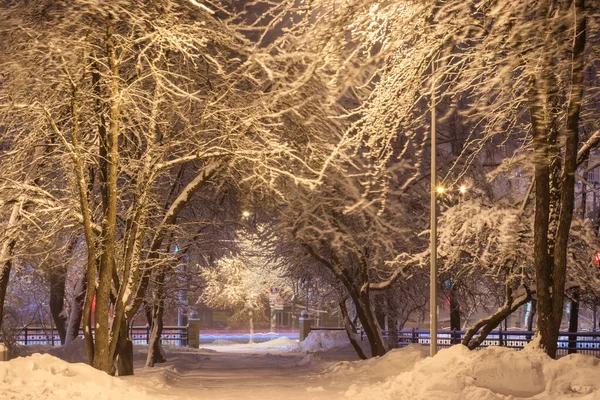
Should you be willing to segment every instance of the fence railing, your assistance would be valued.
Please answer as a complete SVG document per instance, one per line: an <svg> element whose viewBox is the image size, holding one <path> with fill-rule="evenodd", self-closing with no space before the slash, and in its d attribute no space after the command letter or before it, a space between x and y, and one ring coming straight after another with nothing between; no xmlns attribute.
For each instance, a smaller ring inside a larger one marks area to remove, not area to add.
<svg viewBox="0 0 600 400"><path fill-rule="evenodd" d="M559 332L557 358L572 353L576 353L589 355L600 357L600 332L579 332L575 333L565 332ZM504 331L498 330L490 333L479 347L500 346L518 349L524 348L534 337L534 332L530 331ZM398 332L398 346L404 346L410 344L430 345L430 334L429 330L422 330L412 329L410 330L403 330ZM445 348L461 343L465 335L465 331L455 331L441 330L437 332L437 339L438 347ZM361 340L365 338L364 331L361 330ZM384 337L388 337L388 332L383 330Z"/></svg>
<svg viewBox="0 0 600 400"><path fill-rule="evenodd" d="M600 357L600 332L579 332L575 333L559 332L557 358L572 353L585 354ZM60 339L58 333L54 330L41 327L33 327L27 326L15 333L13 340L22 345L60 345ZM492 331L480 347L499 346L521 349L533 339L534 332L528 331ZM189 331L187 326L164 326L161 338L161 344L186 347L189 343ZM410 344L430 345L430 330L422 330L412 329L398 331L398 346L404 346ZM439 348L445 348L462 342L466 331L459 331L439 330L437 340ZM132 326L130 330L130 337L134 344L148 344L150 337L150 326ZM325 327L311 327L311 330L346 330L342 327L335 328ZM361 340L365 339L364 330L360 329ZM383 330L384 337L388 338L388 332ZM78 336L83 337L83 333L81 329Z"/></svg>
<svg viewBox="0 0 600 400"><path fill-rule="evenodd" d="M49 329L41 327L33 327L27 326L15 333L13 340L20 345L47 345L58 346L61 344L59 335L57 331L53 329ZM189 342L189 332L187 326L164 326L161 337L161 343L166 345L181 346L187 346ZM148 344L150 337L150 326L134 326L130 328L130 337L134 344ZM83 338L83 332L80 328L79 337Z"/></svg>

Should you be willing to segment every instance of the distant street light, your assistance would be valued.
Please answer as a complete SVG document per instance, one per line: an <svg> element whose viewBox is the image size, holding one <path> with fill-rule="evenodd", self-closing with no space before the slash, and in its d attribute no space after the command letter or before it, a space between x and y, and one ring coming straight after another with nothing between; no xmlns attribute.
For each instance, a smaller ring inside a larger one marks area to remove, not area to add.
<svg viewBox="0 0 600 400"><path fill-rule="evenodd" d="M461 185L459 189L459 190L461 194L465 194L467 190L465 185Z"/></svg>
<svg viewBox="0 0 600 400"><path fill-rule="evenodd" d="M246 218L250 216L250 212L248 211L243 211L242 215Z"/></svg>

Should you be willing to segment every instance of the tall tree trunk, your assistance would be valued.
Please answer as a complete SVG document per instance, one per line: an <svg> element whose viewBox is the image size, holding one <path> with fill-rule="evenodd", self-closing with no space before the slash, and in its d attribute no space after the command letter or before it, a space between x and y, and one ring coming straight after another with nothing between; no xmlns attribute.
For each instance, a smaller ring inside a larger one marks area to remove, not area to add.
<svg viewBox="0 0 600 400"><path fill-rule="evenodd" d="M536 198L534 241L534 263L536 274L538 313L537 335L541 346L551 358L556 356L557 342L563 313L568 241L574 206L575 173L577 168L577 160L579 137L579 118L583 95L584 67L584 54L586 39L586 13L584 0L576 0L572 2L576 35L573 41L572 68L563 151L564 159L560 183L560 199L558 204L553 204L558 216L555 230L550 230L548 224L550 209L548 193L550 172L547 167L549 162L541 157L549 155L543 150L547 145L545 128L547 124L538 122L543 112L538 108L545 104L540 96L536 96L537 108L531 114L535 126L534 131ZM554 239L554 247L548 255L548 237ZM553 66L549 60L545 66L548 70Z"/></svg>
<svg viewBox="0 0 600 400"><path fill-rule="evenodd" d="M4 316L4 304L12 267L12 260L14 248L18 240L19 228L19 222L21 219L21 213L25 203L25 198L18 198L13 205L9 219L5 223L2 238L2 242L0 245L0 328L2 327L2 323ZM44 155L51 147L47 144L43 146L37 146L33 153L32 161L27 169L24 178L24 183L28 184L32 182L37 185L39 183L38 170L43 165Z"/></svg>
<svg viewBox="0 0 600 400"><path fill-rule="evenodd" d="M397 316L393 313L388 314L389 318L388 323L388 350L394 349L398 347L398 337L399 333L398 326L399 322Z"/></svg>
<svg viewBox="0 0 600 400"><path fill-rule="evenodd" d="M166 361L163 354L161 343L161 338L163 327L164 295L164 286L165 272L160 270L156 280L156 286L154 292L154 300L152 316L152 322L150 330L150 337L148 347L148 352L146 366L153 367L155 363L162 363Z"/></svg>
<svg viewBox="0 0 600 400"><path fill-rule="evenodd" d="M0 274L0 328L2 327L2 323L4 316L4 303L8 286L11 271L12 263L10 259L3 262L1 267ZM9 251L12 252L12 250Z"/></svg>
<svg viewBox="0 0 600 400"><path fill-rule="evenodd" d="M85 272L78 280L75 287L73 300L71 306L67 330L65 340L65 344L68 344L78 337L83 314L83 309L86 293L87 276Z"/></svg>
<svg viewBox="0 0 600 400"><path fill-rule="evenodd" d="M118 340L120 325L114 326L115 332L109 332L109 311L111 283L116 268L115 264L116 254L117 186L119 154L119 112L118 95L119 91L118 70L114 45L113 29L113 18L110 14L107 18L106 49L108 62L111 75L109 84L111 97L110 101L109 126L105 136L100 138L100 152L106 154L106 158L102 160L101 176L103 217L102 226L102 249L98 274L98 282L96 288L95 335L93 367L111 374L114 374L113 354L111 354L111 340Z"/></svg>
<svg viewBox="0 0 600 400"><path fill-rule="evenodd" d="M11 240L5 244L0 253L0 260L2 260L0 266L0 328L2 327L2 323L4 316L4 304L12 267L12 254L14 247L16 243L16 240Z"/></svg>
<svg viewBox="0 0 600 400"><path fill-rule="evenodd" d="M0 328L1 328L4 315L4 304L12 267L12 261L13 253L17 240L17 225L21 218L21 214L22 202L20 201L13 205L12 211L5 230L6 239L4 241L0 250Z"/></svg>
<svg viewBox="0 0 600 400"><path fill-rule="evenodd" d="M253 310L249 310L249 324L250 334L249 343L254 343L254 323Z"/></svg>
<svg viewBox="0 0 600 400"><path fill-rule="evenodd" d="M134 374L133 357L133 345L132 341L129 336L129 330L124 319L121 322L121 328L119 332L118 344L116 350L117 366L118 376L128 376Z"/></svg>
<svg viewBox="0 0 600 400"><path fill-rule="evenodd" d="M577 352L577 344L576 342L578 327L579 307L580 291L578 287L573 288L570 302L571 308L569 317L569 326L568 331L571 333L576 333L573 335L569 335L568 354L572 354Z"/></svg>
<svg viewBox="0 0 600 400"><path fill-rule="evenodd" d="M56 267L49 273L50 293L50 297L49 301L50 311L52 317L60 338L61 344L65 344L66 336L66 325L67 319L66 310L64 309L65 289L66 284L67 268L65 265L60 267Z"/></svg>
<svg viewBox="0 0 600 400"><path fill-rule="evenodd" d="M456 290L453 282L449 292L450 314L450 330L460 330L461 328L460 306L458 301L457 296Z"/></svg>
<svg viewBox="0 0 600 400"><path fill-rule="evenodd" d="M534 298L531 301L531 307L527 322L527 330L529 331L533 331L533 324L537 310L537 302Z"/></svg>

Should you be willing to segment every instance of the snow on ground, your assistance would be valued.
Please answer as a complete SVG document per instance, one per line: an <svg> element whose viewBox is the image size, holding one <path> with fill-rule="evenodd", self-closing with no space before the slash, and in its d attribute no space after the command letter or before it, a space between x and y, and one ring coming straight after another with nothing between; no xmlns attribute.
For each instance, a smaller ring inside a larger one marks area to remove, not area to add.
<svg viewBox="0 0 600 400"><path fill-rule="evenodd" d="M228 352L251 353L259 351L268 351L272 353L291 352L298 351L298 340L292 340L286 337L282 337L264 342L254 343L246 343L242 344L231 341L217 340L210 344L200 344L200 350L210 350L220 352Z"/></svg>
<svg viewBox="0 0 600 400"><path fill-rule="evenodd" d="M364 385L353 384L345 394L346 398L357 399L412 399L477 400L523 399L549 400L560 399L600 399L600 360L591 356L573 355L554 361L538 350L527 349L522 351L499 347L491 347L477 351L469 351L465 346L454 346L450 348L441 350L434 358L427 357L417 362L403 373L389 378L383 383ZM400 356L403 350L388 355L392 357Z"/></svg>
<svg viewBox="0 0 600 400"><path fill-rule="evenodd" d="M349 340L346 331L334 331L323 330L319 331L312 331L305 340L299 343L299 350L303 352L308 352L312 353L317 352L330 350L335 348L344 347L349 344Z"/></svg>
<svg viewBox="0 0 600 400"><path fill-rule="evenodd" d="M345 331L324 331L311 331L307 339L302 342L283 336L269 341L256 343L246 343L242 344L231 341L219 339L210 344L201 344L199 349L206 349L218 351L251 353L262 350L272 353L291 352L296 352L313 353L325 351L349 345L349 340Z"/></svg>
<svg viewBox="0 0 600 400"><path fill-rule="evenodd" d="M0 362L0 399L9 400L56 400L60 399L105 400L118 399L139 400L163 398L152 396L146 389L129 384L120 379L112 377L85 364L79 363L70 363L48 354L34 354L27 357L20 357L7 362Z"/></svg>
<svg viewBox="0 0 600 400"><path fill-rule="evenodd" d="M197 349L166 347L168 362L153 368L144 367L146 346L135 346L136 375L132 377L112 378L83 364L68 363L48 354L36 354L0 364L0 399L23 400L67 399L188 400L201 398L222 400L283 398L287 400L312 399L352 400L356 399L449 400L550 400L561 399L600 400L600 359L573 354L555 361L532 349L520 351L495 347L474 351L458 346L442 350L433 358L427 357L427 348L414 345L392 351L383 357L359 361L345 337L319 332L300 345L296 340L281 338L268 342L242 345L238 344ZM76 361L84 356L82 343L75 343L71 348L50 350L54 355ZM39 346L35 351L49 351ZM360 342L366 351L367 342Z"/></svg>

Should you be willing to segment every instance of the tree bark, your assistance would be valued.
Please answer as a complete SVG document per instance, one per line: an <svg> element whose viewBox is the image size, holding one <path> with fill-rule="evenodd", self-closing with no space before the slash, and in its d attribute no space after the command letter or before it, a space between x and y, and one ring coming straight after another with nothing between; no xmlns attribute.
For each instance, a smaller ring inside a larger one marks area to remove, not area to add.
<svg viewBox="0 0 600 400"><path fill-rule="evenodd" d="M394 349L398 347L398 333L399 335L398 324L399 322L397 317L393 314L389 314L389 319L388 323L389 327L388 332L388 350Z"/></svg>
<svg viewBox="0 0 600 400"><path fill-rule="evenodd" d="M348 313L346 305L346 299L344 299L339 302L340 311L342 315L344 321L344 325L346 332L351 344L358 355L359 359L363 360L367 359L367 358L362 349L358 343L356 339L357 331L356 327L350 319Z"/></svg>
<svg viewBox="0 0 600 400"><path fill-rule="evenodd" d="M154 301L152 315L152 322L150 330L150 338L148 346L148 352L146 366L153 367L155 363L162 363L166 362L161 344L161 338L163 327L164 297L164 286L165 272L160 270L156 280L156 286L154 292Z"/></svg>
<svg viewBox="0 0 600 400"><path fill-rule="evenodd" d="M537 301L533 298L531 301L531 306L530 313L528 317L527 326L527 330L529 331L533 331L533 324L537 310Z"/></svg>
<svg viewBox="0 0 600 400"><path fill-rule="evenodd" d="M52 317L60 338L61 344L64 345L66 340L66 326L67 318L66 311L64 308L64 303L67 269L65 265L60 267L56 267L49 273L50 293L50 297L49 301L50 311Z"/></svg>
<svg viewBox="0 0 600 400"><path fill-rule="evenodd" d="M382 333L370 303L369 292L364 290L353 296L351 295L354 301L357 314L360 321L369 341L371 352L373 357L386 355L386 349L383 340Z"/></svg>
<svg viewBox="0 0 600 400"><path fill-rule="evenodd" d="M127 325L125 321L121 321L121 328L119 334L117 349L117 370L119 376L129 376L134 374L133 357L133 344L129 337L129 330Z"/></svg>
<svg viewBox="0 0 600 400"><path fill-rule="evenodd" d="M85 272L78 280L75 287L73 300L71 306L67 330L66 333L65 344L68 344L77 338L78 338L81 323L83 315L83 309L86 293L87 276Z"/></svg>
<svg viewBox="0 0 600 400"><path fill-rule="evenodd" d="M4 304L12 266L12 256L14 248L16 244L16 238L12 238L4 243L0 251L0 260L4 260L0 266L0 328L2 327L2 323L4 316ZM9 227L16 225L20 216L20 206L14 205L9 223Z"/></svg>
<svg viewBox="0 0 600 400"><path fill-rule="evenodd" d="M580 292L579 288L575 287L572 291L570 303L571 307L569 318L569 326L568 331L571 333L576 333L573 335L569 335L568 354L572 354L577 352L577 345L576 341L578 328L579 306Z"/></svg>
<svg viewBox="0 0 600 400"><path fill-rule="evenodd" d="M2 323L4 316L4 303L10 276L12 264L11 259L4 261L0 271L0 328L2 327ZM12 252L12 248L10 251Z"/></svg>
<svg viewBox="0 0 600 400"><path fill-rule="evenodd" d="M309 244L301 242L302 246L316 259L323 263L336 277L345 287L355 305L357 316L361 323L370 344L371 352L373 357L385 355L386 351L381 331L371 304L367 271L367 266L365 260L358 260L359 268L358 276L354 276L350 271L341 267L341 263L338 257L333 252L331 255L331 260L323 257Z"/></svg>
<svg viewBox="0 0 600 400"><path fill-rule="evenodd" d="M507 284L506 291L506 299L504 305L495 313L488 317L479 320L474 326L467 330L463 339L462 344L473 350L481 345L491 331L497 327L511 314L524 304L525 304L531 300L531 292L526 288L526 294L521 296L517 299L513 299L512 290ZM478 336L473 340L473 336L479 332Z"/></svg>
<svg viewBox="0 0 600 400"><path fill-rule="evenodd" d="M16 232L12 232L17 229L17 225L21 217L21 212L22 202L18 202L13 205L12 211L7 225L6 234L8 237L2 244L0 251L0 260L2 260L0 266L0 328L2 327L2 323L4 316L4 304L12 267L12 261L13 253L17 240Z"/></svg>
<svg viewBox="0 0 600 400"><path fill-rule="evenodd" d="M106 43L106 52L111 75L110 80L110 95L109 128L104 136L100 136L100 150L107 155L101 162L101 178L103 218L102 223L102 249L98 273L98 282L96 286L96 301L94 354L93 367L114 375L113 353L111 355L111 341L119 338L120 323L113 327L113 332L109 331L109 310L111 282L116 268L115 264L116 256L117 198L117 186L119 155L119 111L118 97L119 89L117 64L114 45L112 16L108 15L107 20Z"/></svg>
<svg viewBox="0 0 600 400"><path fill-rule="evenodd" d="M573 7L576 35L573 42L572 68L563 153L564 159L559 188L560 196L558 201L550 201L550 179L552 171L549 167L548 146L555 144L548 141L549 120L554 117L546 114L546 108L554 108L544 96L553 90L547 78L544 85L534 84L533 102L530 108L534 135L534 164L536 184L536 201L534 239L534 264L536 275L538 310L537 335L539 339L539 344L551 358L556 356L558 335L563 313L568 241L574 205L575 174L578 162L579 120L583 94L584 66L584 54L586 39L586 13L584 0L574 0ZM550 55L544 67L549 72L553 66ZM558 217L550 227L551 209ZM554 241L554 246L549 246L549 238Z"/></svg>
<svg viewBox="0 0 600 400"><path fill-rule="evenodd" d="M450 313L450 330L461 330L461 325L460 306L457 297L456 289L454 287L453 283L449 293Z"/></svg>

